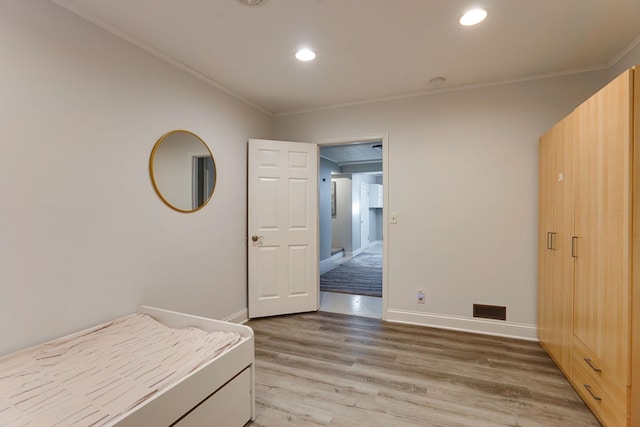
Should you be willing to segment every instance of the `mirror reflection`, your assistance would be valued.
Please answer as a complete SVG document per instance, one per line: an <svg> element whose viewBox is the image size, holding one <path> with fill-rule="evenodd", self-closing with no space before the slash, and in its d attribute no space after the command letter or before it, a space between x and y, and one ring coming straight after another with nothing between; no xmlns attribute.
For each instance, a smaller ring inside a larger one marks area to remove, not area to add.
<svg viewBox="0 0 640 427"><path fill-rule="evenodd" d="M164 135L156 142L150 157L150 174L153 185L160 198L170 207L181 212L193 212L199 210L211 199L216 183L216 171L214 159L209 149L203 140L193 133L185 130L174 130Z"/></svg>

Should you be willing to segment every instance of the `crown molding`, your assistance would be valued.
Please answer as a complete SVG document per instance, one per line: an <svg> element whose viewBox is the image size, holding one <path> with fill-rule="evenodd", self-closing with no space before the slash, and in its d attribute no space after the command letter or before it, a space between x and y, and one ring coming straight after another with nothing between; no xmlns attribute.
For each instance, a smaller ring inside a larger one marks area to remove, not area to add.
<svg viewBox="0 0 640 427"><path fill-rule="evenodd" d="M275 113L273 117L282 117L334 109L371 104L390 101L406 99L425 96L473 89L505 85L564 76L606 70L610 69L607 64L598 65L563 71L537 74L515 78L452 86L446 88L434 89L406 94L376 98L364 100L305 109L295 110L279 113Z"/></svg>
<svg viewBox="0 0 640 427"><path fill-rule="evenodd" d="M640 44L640 35L639 35L634 39L624 48L607 62L608 67L611 68L621 60L628 54L636 47Z"/></svg>

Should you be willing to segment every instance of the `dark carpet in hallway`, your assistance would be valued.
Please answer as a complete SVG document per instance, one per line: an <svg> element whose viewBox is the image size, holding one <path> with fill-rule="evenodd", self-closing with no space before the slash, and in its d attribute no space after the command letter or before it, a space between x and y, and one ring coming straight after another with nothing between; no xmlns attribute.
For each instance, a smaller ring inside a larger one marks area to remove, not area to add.
<svg viewBox="0 0 640 427"><path fill-rule="evenodd" d="M336 268L325 273L320 276L320 291L335 292L380 297L382 296L382 254L368 253L362 253L340 265Z"/></svg>

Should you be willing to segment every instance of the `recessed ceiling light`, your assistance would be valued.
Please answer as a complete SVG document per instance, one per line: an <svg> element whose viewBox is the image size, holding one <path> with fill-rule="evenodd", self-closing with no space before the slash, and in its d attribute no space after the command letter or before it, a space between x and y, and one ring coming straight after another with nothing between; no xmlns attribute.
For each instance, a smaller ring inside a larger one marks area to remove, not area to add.
<svg viewBox="0 0 640 427"><path fill-rule="evenodd" d="M301 61L310 61L314 59L315 59L316 55L314 51L313 51L309 49L306 48L299 50L295 55L296 58Z"/></svg>
<svg viewBox="0 0 640 427"><path fill-rule="evenodd" d="M461 17L459 21L461 25L466 26L470 26L475 25L483 21L487 16L487 11L483 9L474 9L467 12Z"/></svg>

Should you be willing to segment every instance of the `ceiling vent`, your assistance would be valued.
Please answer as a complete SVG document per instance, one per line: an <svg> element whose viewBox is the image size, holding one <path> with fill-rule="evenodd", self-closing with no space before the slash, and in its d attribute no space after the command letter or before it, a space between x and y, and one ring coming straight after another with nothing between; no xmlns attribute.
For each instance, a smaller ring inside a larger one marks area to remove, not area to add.
<svg viewBox="0 0 640 427"><path fill-rule="evenodd" d="M435 89L440 88L443 86L446 80L444 77L435 77L429 80L429 85L430 87Z"/></svg>
<svg viewBox="0 0 640 427"><path fill-rule="evenodd" d="M247 6L259 6L266 2L266 0L237 0L241 3Z"/></svg>

